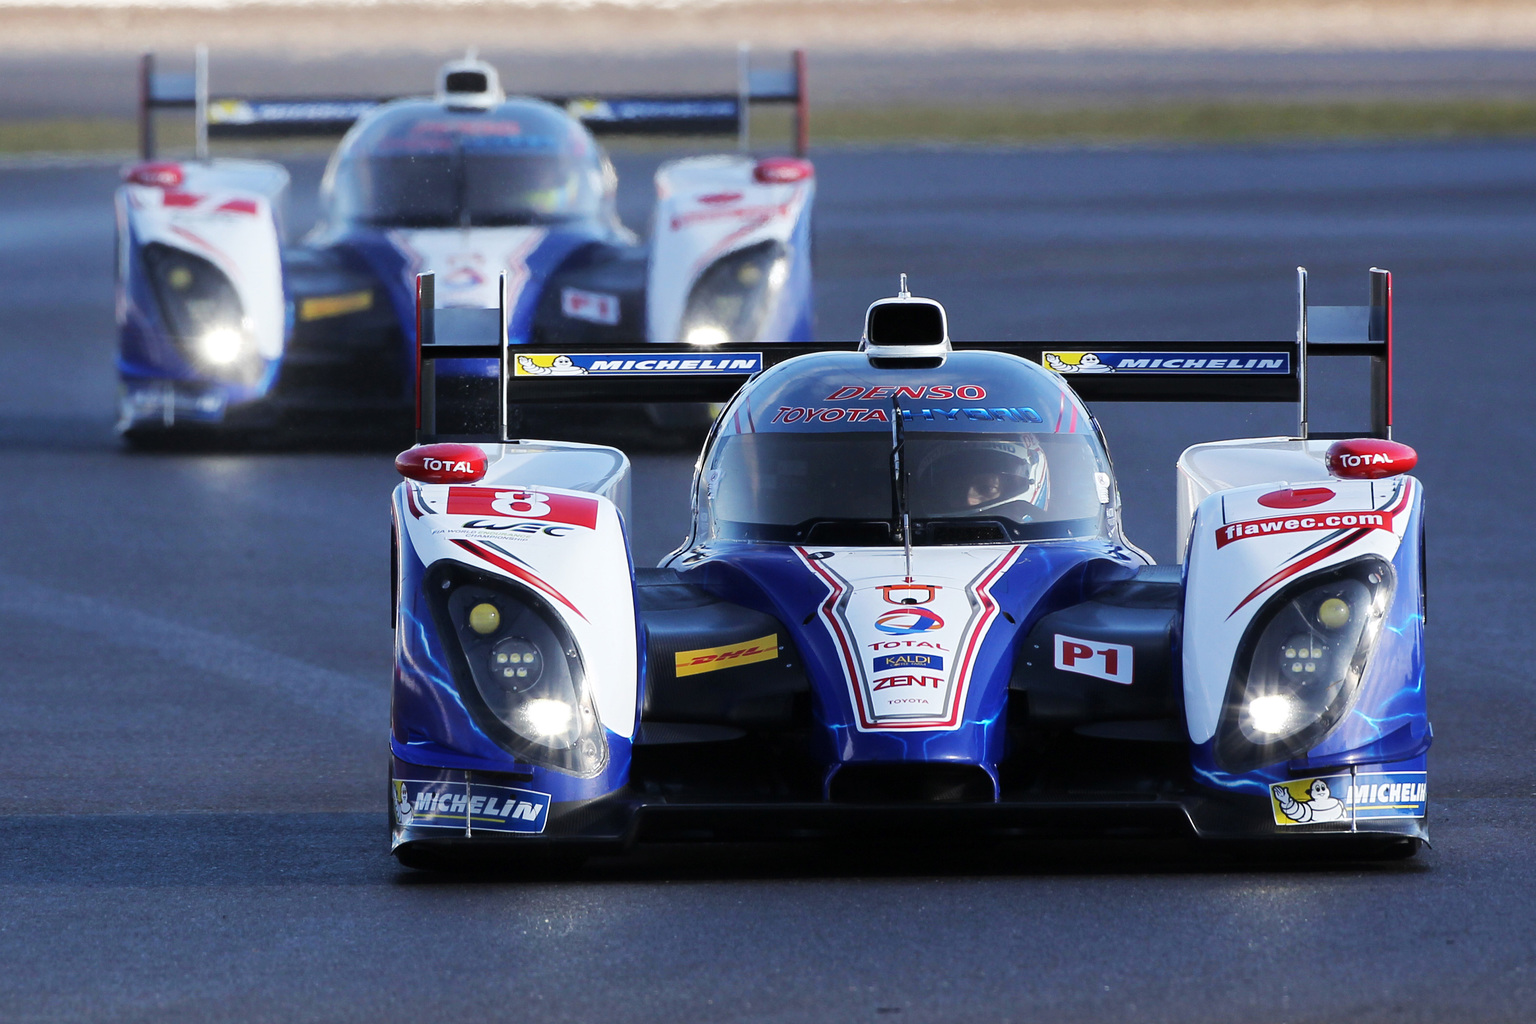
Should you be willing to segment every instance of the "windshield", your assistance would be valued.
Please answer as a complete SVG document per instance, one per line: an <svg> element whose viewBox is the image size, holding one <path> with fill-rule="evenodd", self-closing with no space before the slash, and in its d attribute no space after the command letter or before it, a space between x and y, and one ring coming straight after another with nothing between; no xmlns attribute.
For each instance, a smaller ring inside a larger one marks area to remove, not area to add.
<svg viewBox="0 0 1536 1024"><path fill-rule="evenodd" d="M383 227L431 228L549 224L599 216L608 182L605 159L585 129L556 108L533 100L514 100L489 111L450 110L423 100L390 105L360 124L344 139L327 171L323 187L333 220Z"/></svg>
<svg viewBox="0 0 1536 1024"><path fill-rule="evenodd" d="M899 499L892 454L897 438L891 418L901 416L902 480L914 544L959 544L1105 536L1114 495L1108 462L1085 409L1048 373L1013 357L975 352L953 354L941 371L878 370L857 353L826 353L780 364L751 384L729 411L701 474L701 534L720 538L795 543L879 545L899 542Z"/></svg>

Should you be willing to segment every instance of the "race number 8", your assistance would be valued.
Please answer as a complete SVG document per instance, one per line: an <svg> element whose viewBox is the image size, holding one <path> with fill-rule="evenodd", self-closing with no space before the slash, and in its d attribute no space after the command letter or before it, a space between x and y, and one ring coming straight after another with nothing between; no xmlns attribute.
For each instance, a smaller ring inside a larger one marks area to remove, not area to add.
<svg viewBox="0 0 1536 1024"><path fill-rule="evenodd" d="M510 517L540 519L547 518L550 512L550 505L546 495L536 491L508 491L498 493L492 504L492 510L498 514Z"/></svg>

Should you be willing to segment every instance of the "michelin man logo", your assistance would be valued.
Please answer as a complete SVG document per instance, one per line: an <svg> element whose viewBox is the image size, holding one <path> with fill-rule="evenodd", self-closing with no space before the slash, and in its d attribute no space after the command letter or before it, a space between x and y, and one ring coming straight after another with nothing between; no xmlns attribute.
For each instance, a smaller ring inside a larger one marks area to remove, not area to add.
<svg viewBox="0 0 1536 1024"><path fill-rule="evenodd" d="M1341 821L1347 818L1347 806L1333 794L1326 779L1314 779L1289 784L1283 783L1271 785L1276 822L1283 825ZM1292 790L1297 786L1305 786L1303 792L1299 794Z"/></svg>
<svg viewBox="0 0 1536 1024"><path fill-rule="evenodd" d="M1065 353L1045 352L1044 357L1049 368L1059 373L1071 373L1092 374L1113 372L1115 368L1102 362L1099 356L1094 352L1078 353Z"/></svg>
<svg viewBox="0 0 1536 1024"><path fill-rule="evenodd" d="M588 372L584 367L575 365L569 356L563 354L551 357L519 355L517 359L518 375L544 376L549 375L582 375Z"/></svg>
<svg viewBox="0 0 1536 1024"><path fill-rule="evenodd" d="M393 780L394 796L394 806L397 824L401 826L406 826L410 824L413 813L413 806L404 781Z"/></svg>

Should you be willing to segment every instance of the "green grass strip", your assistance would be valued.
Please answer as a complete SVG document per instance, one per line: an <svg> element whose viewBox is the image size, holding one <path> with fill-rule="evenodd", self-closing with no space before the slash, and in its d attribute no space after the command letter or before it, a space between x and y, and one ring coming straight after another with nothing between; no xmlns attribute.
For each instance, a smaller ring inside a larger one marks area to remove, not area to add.
<svg viewBox="0 0 1536 1024"><path fill-rule="evenodd" d="M1091 144L1153 142L1235 142L1277 140L1409 139L1536 136L1536 100L1490 100L1335 102L1247 102L1169 103L1071 108L1045 108L998 104L946 107L813 108L811 128L813 144L969 143L974 144ZM128 152L138 145L135 124L126 118L61 119L0 121L0 154ZM298 150L328 151L335 140L273 140L235 145L216 144L217 152L257 155ZM178 119L161 119L158 129L161 148L170 153L191 148L191 125ZM753 116L754 137L765 145L787 133L788 119L782 111L769 110ZM612 139L615 149L652 149L659 141Z"/></svg>

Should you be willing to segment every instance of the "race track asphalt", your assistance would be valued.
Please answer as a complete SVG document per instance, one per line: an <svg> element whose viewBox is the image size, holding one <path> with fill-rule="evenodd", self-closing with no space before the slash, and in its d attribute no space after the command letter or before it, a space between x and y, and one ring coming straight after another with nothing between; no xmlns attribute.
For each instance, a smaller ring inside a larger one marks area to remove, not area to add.
<svg viewBox="0 0 1536 1024"><path fill-rule="evenodd" d="M0 849L0 1021L239 1021L1526 1021L1536 1014L1536 776L1531 601L1536 292L1536 143L1200 149L825 152L819 155L818 306L823 337L854 337L865 305L908 271L916 290L946 301L957 338L1283 339L1293 331L1293 267L1311 267L1315 302L1362 302L1369 265L1397 273L1400 438L1419 448L1430 513L1431 848L1407 863L1331 866L1217 862L1154 848L654 851L567 877L445 879L400 870L387 855L384 785L389 664L387 517L391 451L308 447L252 453L129 454L112 438L111 167L0 169ZM1100 410L1124 487L1131 533L1163 560L1172 553L1173 457L1193 439L1288 430L1288 410L1120 405ZM653 561L682 535L691 455L636 455L637 560ZM651 158L623 158L625 216L643 226ZM319 174L314 161L294 165L301 199Z"/></svg>

